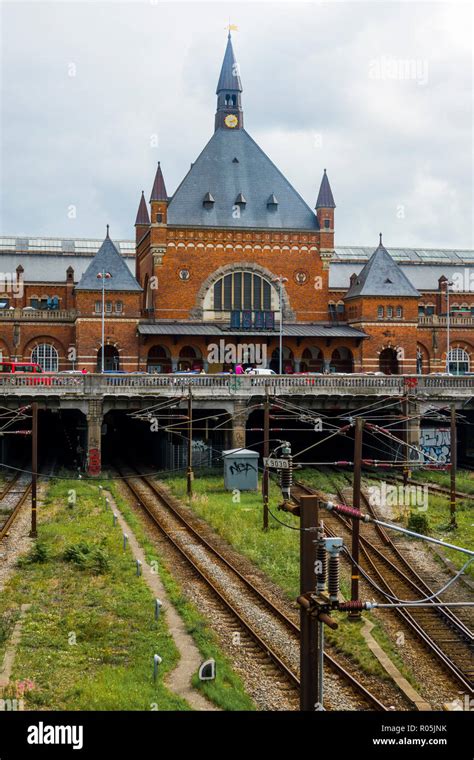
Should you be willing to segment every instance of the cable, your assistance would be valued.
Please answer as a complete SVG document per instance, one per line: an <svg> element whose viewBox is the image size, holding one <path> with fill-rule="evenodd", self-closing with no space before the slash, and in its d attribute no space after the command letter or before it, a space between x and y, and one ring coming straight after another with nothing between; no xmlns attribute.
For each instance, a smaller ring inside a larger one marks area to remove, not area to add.
<svg viewBox="0 0 474 760"><path fill-rule="evenodd" d="M439 590L430 596L424 597L417 600L406 600L400 599L381 589L375 582L354 559L349 551L348 547L344 544L342 548L348 555L353 565L357 567L358 569L368 582L372 585L382 594L387 598L392 600L395 602L408 605L431 601L441 594L455 582L464 572L467 568L474 560L474 558L470 558L456 574Z"/></svg>

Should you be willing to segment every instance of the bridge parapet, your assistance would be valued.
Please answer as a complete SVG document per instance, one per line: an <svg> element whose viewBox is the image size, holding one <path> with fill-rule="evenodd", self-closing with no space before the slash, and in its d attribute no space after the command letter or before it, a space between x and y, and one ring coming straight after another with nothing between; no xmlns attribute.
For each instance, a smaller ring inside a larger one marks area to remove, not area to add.
<svg viewBox="0 0 474 760"><path fill-rule="evenodd" d="M351 396L395 396L407 395L435 398L466 398L474 395L474 376L458 376L452 377L432 376L324 375L318 376L304 375L262 376L212 375L116 374L95 374L73 375L48 373L43 375L12 374L0 376L0 396L48 396L98 398L108 396L152 396L172 396L186 392L190 386L196 398L249 397L253 395L263 395L267 388L270 395Z"/></svg>

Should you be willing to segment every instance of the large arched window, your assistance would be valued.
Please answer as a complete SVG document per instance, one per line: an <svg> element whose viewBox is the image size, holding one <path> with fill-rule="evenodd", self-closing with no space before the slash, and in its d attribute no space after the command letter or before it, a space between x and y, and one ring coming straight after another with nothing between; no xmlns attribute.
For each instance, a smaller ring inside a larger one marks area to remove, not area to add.
<svg viewBox="0 0 474 760"><path fill-rule="evenodd" d="M222 277L213 285L213 307L215 311L250 310L271 310L275 305L272 301L272 286L269 281L264 278L259 274L243 271L236 271Z"/></svg>
<svg viewBox="0 0 474 760"><path fill-rule="evenodd" d="M147 371L151 373L170 373L172 370L171 359L170 359L166 348L160 345L152 346L148 352L147 365Z"/></svg>
<svg viewBox="0 0 474 760"><path fill-rule="evenodd" d="M58 353L52 344L38 344L33 350L31 356L31 361L39 364L45 372L54 372L58 371Z"/></svg>
<svg viewBox="0 0 474 760"><path fill-rule="evenodd" d="M185 346L179 351L178 371L186 371L193 370L191 371L201 370L203 366L203 363L199 349L197 349L191 346Z"/></svg>
<svg viewBox="0 0 474 760"><path fill-rule="evenodd" d="M353 373L353 356L351 351L346 347L341 347L335 349L332 353L330 365L330 371L338 373Z"/></svg>
<svg viewBox="0 0 474 760"><path fill-rule="evenodd" d="M468 353L463 349L458 348L449 350L448 359L448 365L450 373L457 375L463 374L470 371L470 358Z"/></svg>

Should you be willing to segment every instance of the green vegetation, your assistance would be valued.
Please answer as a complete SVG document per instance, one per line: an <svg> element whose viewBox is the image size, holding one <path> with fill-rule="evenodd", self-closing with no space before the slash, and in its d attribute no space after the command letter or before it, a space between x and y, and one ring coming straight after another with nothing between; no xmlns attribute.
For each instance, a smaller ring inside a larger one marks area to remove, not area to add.
<svg viewBox="0 0 474 760"><path fill-rule="evenodd" d="M40 510L39 539L17 573L8 582L0 600L0 640L4 648L21 603L31 603L31 608L25 615L22 636L14 664L12 696L22 695L26 709L79 710L187 710L189 706L164 686L163 677L177 662L178 654L166 627L166 617L154 621L152 595L142 578L136 577L130 551L123 552L120 531L112 528L110 515L98 505L97 486L77 481L52 482L45 506ZM156 685L152 677L154 653L159 653L163 660ZM65 505L69 488L77 491L77 505L71 510ZM83 562L71 561L72 556L87 558Z"/></svg>
<svg viewBox="0 0 474 760"><path fill-rule="evenodd" d="M407 521L407 525L408 529L421 534L426 535L429 533L429 525L427 517L425 513L417 512L411 510Z"/></svg>
<svg viewBox="0 0 474 760"><path fill-rule="evenodd" d="M450 474L449 470L431 470L413 469L411 476L412 481L417 482L431 484L448 488L450 487ZM474 494L474 471L458 469L456 473L456 490L462 492L469 494ZM372 479L383 479L383 472L370 474Z"/></svg>
<svg viewBox="0 0 474 760"><path fill-rule="evenodd" d="M200 681L196 673L193 679L193 685L220 708L229 711L256 710L255 705L245 690L241 680L232 668L230 661L220 648L217 637L206 620L184 594L172 572L158 555L145 523L141 520L120 493L113 483L107 483L107 487L112 491L117 504L130 527L134 532L145 553L147 562L155 564L171 601L183 619L186 629L192 636L204 660L214 658L216 662L216 678L212 681Z"/></svg>
<svg viewBox="0 0 474 760"><path fill-rule="evenodd" d="M209 523L217 532L240 552L253 561L268 577L282 588L290 599L295 600L299 593L299 531L290 528L299 528L299 518L278 510L279 501L277 487L271 487L270 510L277 518L291 527L286 528L271 517L267 534L262 529L262 500L260 492L241 492L241 503L235 503L231 493L224 490L222 477L215 475L194 480L194 495L191 501L191 508ZM325 635L328 640L357 663L364 671L382 678L389 678L367 646L360 630L361 624L348 622L346 616L338 615L339 628L336 632L326 628ZM182 479L174 477L163 480L165 484L181 501L186 502L186 482ZM380 630L380 641L388 655L395 659L396 655L387 638ZM349 589L342 584L342 590L346 597L350 596ZM401 668L406 678L410 678L401 662ZM378 629L379 625L374 617L369 615Z"/></svg>
<svg viewBox="0 0 474 760"><path fill-rule="evenodd" d="M438 539L470 549L474 549L474 513L473 504L470 499L456 500L456 528L452 528L450 524L450 509L448 496L439 496L429 495L428 508L426 514L428 534ZM457 568L462 568L468 556L457 551L449 549L442 549L445 556L452 561ZM466 574L474 578L474 562L466 569Z"/></svg>

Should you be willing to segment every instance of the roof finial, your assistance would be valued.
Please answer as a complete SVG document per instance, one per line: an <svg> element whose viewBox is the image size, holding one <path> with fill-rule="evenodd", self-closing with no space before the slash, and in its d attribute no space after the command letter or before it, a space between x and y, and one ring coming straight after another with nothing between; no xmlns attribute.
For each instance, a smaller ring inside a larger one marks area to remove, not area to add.
<svg viewBox="0 0 474 760"><path fill-rule="evenodd" d="M382 232L380 232L379 235L379 245L382 246Z"/></svg>
<svg viewBox="0 0 474 760"><path fill-rule="evenodd" d="M109 238L109 224L107 224L106 227L107 231L106 236L106 238Z"/></svg>

